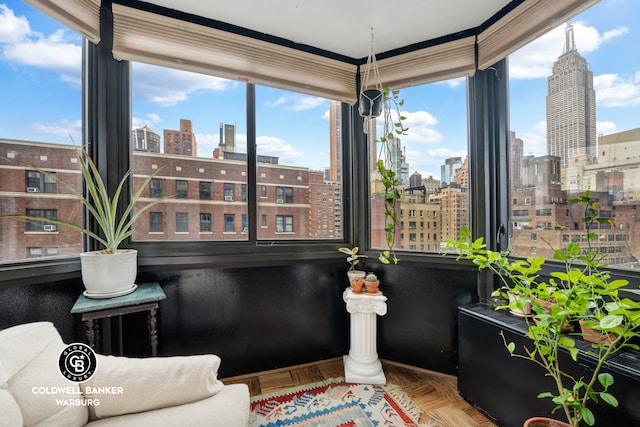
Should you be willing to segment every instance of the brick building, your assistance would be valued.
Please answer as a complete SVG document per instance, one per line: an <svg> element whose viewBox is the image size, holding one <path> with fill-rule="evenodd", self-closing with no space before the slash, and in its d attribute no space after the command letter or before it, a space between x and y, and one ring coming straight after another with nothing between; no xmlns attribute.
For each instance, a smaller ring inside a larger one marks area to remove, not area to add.
<svg viewBox="0 0 640 427"><path fill-rule="evenodd" d="M244 160L216 159L135 151L133 155L133 187L137 189L146 177L155 171L161 169L142 195L141 204L163 196L174 196L140 217L135 223L133 237L134 241L248 240L249 227L247 193L247 166ZM341 237L342 231L342 211L340 185L336 183L324 181L322 172L311 171L307 168L277 164L277 159L270 158L268 163L257 162L257 238L267 240ZM30 165L55 173L57 177L77 188L81 188L81 174L73 146L24 141L0 140L0 214L46 215L80 224L82 219L82 206L64 186L50 182ZM38 256L79 254L82 249L82 235L76 231L62 227L46 227L46 223L28 223L14 220L2 220L0 224L0 243L3 249L0 260L15 260Z"/></svg>

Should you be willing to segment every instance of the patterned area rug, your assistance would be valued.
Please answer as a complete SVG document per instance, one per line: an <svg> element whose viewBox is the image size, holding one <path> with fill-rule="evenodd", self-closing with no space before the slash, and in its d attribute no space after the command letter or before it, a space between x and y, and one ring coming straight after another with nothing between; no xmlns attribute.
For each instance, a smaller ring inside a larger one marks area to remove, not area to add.
<svg viewBox="0 0 640 427"><path fill-rule="evenodd" d="M392 427L421 426L418 422L421 411L399 387L391 385L367 385L346 383L342 377L300 387L283 390L279 392L266 395L256 396L251 399L251 408L250 427L302 426L309 427Z"/></svg>

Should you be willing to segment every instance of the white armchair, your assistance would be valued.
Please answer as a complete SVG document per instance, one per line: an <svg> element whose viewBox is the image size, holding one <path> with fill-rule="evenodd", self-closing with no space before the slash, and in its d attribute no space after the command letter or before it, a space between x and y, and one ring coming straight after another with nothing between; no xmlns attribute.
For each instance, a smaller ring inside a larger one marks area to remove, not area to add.
<svg viewBox="0 0 640 427"><path fill-rule="evenodd" d="M37 322L11 327L0 332L0 427L27 426L144 426L155 425L183 427L192 426L247 427L249 417L249 394L247 386L242 384L224 385L216 378L221 358L214 355L203 355L168 357L158 357L143 359L96 355L97 366L93 375L88 381L80 383L68 381L62 374L58 365L60 354L67 347L51 322Z"/></svg>

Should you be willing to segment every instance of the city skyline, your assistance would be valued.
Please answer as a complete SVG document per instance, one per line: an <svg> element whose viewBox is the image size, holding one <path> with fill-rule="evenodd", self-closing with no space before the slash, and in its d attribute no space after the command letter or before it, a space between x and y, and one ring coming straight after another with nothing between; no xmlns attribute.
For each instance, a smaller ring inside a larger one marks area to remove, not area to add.
<svg viewBox="0 0 640 427"><path fill-rule="evenodd" d="M3 92L13 102L4 104L0 121L1 137L27 140L70 143L69 136L80 137L80 70L81 44L80 37L21 2L13 1L0 2L0 75ZM198 146L198 156L211 157L218 140L219 122L236 125L238 152L246 147L245 92L243 83L142 64L133 64L133 105L132 124L134 128L146 125L161 136L164 129L177 129L181 118L192 120ZM611 0L601 2L572 20L578 52L587 60L593 72L597 104L597 134L606 134L640 127L640 58L631 51L640 41L640 24L633 21L640 11L640 5L629 0ZM446 158L461 156L464 160L467 151L466 94L464 79L459 79L401 90L410 133L403 138L410 173L419 172L424 178L440 176L440 168ZM321 170L329 167L329 100L265 87L256 87L258 153L280 157L281 163ZM545 99L552 64L562 52L565 26L563 22L557 28L510 56L511 129L524 140L524 153L546 154ZM25 116L23 111L32 111L33 115Z"/></svg>

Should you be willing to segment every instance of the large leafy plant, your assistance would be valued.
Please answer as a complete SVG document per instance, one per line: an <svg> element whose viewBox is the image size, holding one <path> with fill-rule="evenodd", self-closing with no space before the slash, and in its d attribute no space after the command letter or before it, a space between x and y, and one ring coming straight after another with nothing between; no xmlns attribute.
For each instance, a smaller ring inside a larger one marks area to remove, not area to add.
<svg viewBox="0 0 640 427"><path fill-rule="evenodd" d="M396 255L394 249L396 233L396 229L400 224L397 204L401 199L400 181L394 168L393 151L389 145L391 141L400 136L407 135L408 128L404 123L405 118L399 109L404 105L404 100L400 98L400 91L383 88L383 132L377 140L380 144L380 148L376 166L384 188L384 212L385 218L384 229L387 248L380 253L379 260L385 264L397 264L399 260Z"/></svg>
<svg viewBox="0 0 640 427"><path fill-rule="evenodd" d="M109 254L116 253L120 244L133 234L133 225L140 216L154 206L170 197L168 196L156 199L142 207L133 213L134 207L153 178L160 172L161 168L159 168L146 178L132 195L122 214L118 216L118 207L123 188L131 175L131 170L127 171L119 182L115 192L112 197L108 194L107 188L95 164L88 154L84 149L76 147L76 152L87 191L86 197L80 190L60 179L56 175L39 168L27 165L67 188L84 205L99 227L99 233L74 223L58 219L24 215L4 215L0 218L44 222L63 226L77 230L91 237L104 246L103 252Z"/></svg>
<svg viewBox="0 0 640 427"><path fill-rule="evenodd" d="M519 349L502 334L504 344L512 356L531 361L544 369L545 375L553 380L556 389L539 393L538 398L550 398L556 406L552 411L562 410L568 422L575 427L582 422L590 426L595 425L595 417L588 405L601 401L614 407L618 406L618 400L608 391L614 383L613 375L602 371L611 356L624 349L640 349L635 343L640 325L640 303L625 296L625 292L639 294L638 289L627 289L628 280L613 279L602 257L591 245L598 237L593 231L595 224L614 224L613 219L600 217L600 207L587 190L581 197L568 201L583 206L583 217L586 239L584 247L574 241L554 251L554 263L547 266L543 277L544 257L521 259L510 258L508 253L489 250L481 237L472 241L469 230L464 228L458 240L448 239L446 245L447 251L457 253L459 259L470 259L480 270L489 269L501 282L501 286L493 294L498 295L507 291L517 296L508 304L497 308L514 310L531 303L534 313L533 319L526 318L528 329L526 335L532 342ZM587 350L597 361L589 377L573 377L565 365L565 358L560 357L561 348L569 352L570 362L578 363L580 355L577 341L585 335L577 330L580 320L603 336ZM574 325L574 332L566 332L567 325Z"/></svg>

